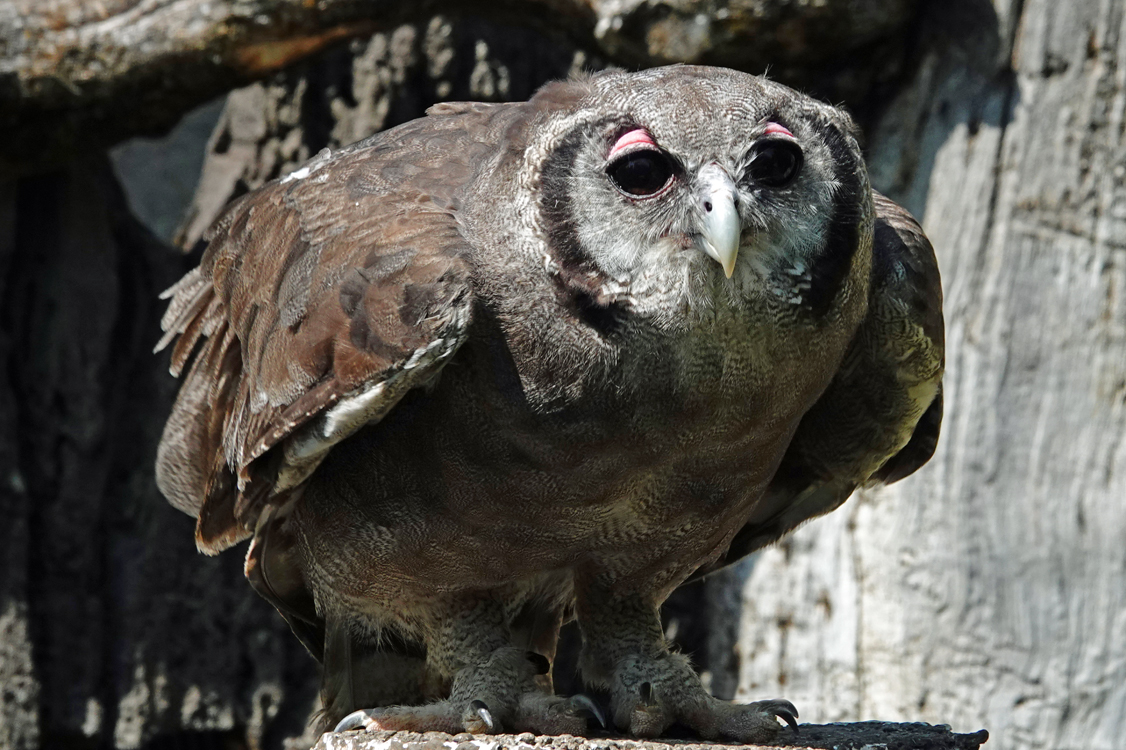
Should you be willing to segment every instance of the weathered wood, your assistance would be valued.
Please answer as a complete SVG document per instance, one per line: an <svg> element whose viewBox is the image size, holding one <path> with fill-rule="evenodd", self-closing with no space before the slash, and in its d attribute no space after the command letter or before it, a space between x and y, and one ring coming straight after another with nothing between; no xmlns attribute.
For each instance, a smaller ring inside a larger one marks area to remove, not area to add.
<svg viewBox="0 0 1126 750"><path fill-rule="evenodd" d="M938 253L946 291L947 353L945 432L935 457L919 474L883 492L866 492L761 556L742 584L741 697L786 694L811 721L876 718L951 722L957 730L988 726L996 748L1119 748L1126 730L1126 544L1126 300L1126 143L1124 137L1126 43L1123 0L959 2L933 7L934 36L915 76L870 135L874 183L920 215Z"/></svg>
<svg viewBox="0 0 1126 750"><path fill-rule="evenodd" d="M787 79L827 87L834 98L866 91L874 81L893 77L902 48L895 35L910 19L919 0L834 0L814 4L797 0L733 0L720 7L692 0L659 3L611 0L189 0L0 0L0 172L36 169L65 161L76 153L107 147L129 135L166 129L191 108L228 89L265 76L336 43L446 12L533 27L569 39L570 43L630 66L689 60L758 69L771 65Z"/></svg>
<svg viewBox="0 0 1126 750"><path fill-rule="evenodd" d="M257 740L270 720L285 722L289 734L300 734L314 691L299 692L313 677L313 667L268 606L245 596L239 560L202 560L191 541L192 522L161 502L150 469L163 411L169 410L175 387L151 353L161 307L154 296L186 269L185 257L148 234L129 214L104 157L79 161L68 169L25 178L2 188L10 228L0 302L0 407L4 564L0 571L0 681L0 744L7 748L64 747L135 747L159 733L199 728Z"/></svg>
<svg viewBox="0 0 1126 750"><path fill-rule="evenodd" d="M175 241L182 247L193 248L227 201L294 169L324 147L336 148L421 115L430 104L449 99L506 101L526 99L545 81L604 66L602 61L556 39L528 29L464 18L456 21L438 15L424 23L407 24L327 52L315 60L283 71L267 80L232 92L211 140L196 195Z"/></svg>
<svg viewBox="0 0 1126 750"><path fill-rule="evenodd" d="M0 646L0 747L22 750L37 747L39 739L39 698L40 686L32 654L29 615L29 566L31 498L19 467L17 396L13 389L0 387L0 516L5 520L0 526ZM17 193L15 185L0 183L0 279L8 279L17 251L16 223ZM0 325L0 371L9 372L15 366L13 332L6 326Z"/></svg>
<svg viewBox="0 0 1126 750"><path fill-rule="evenodd" d="M952 732L950 727L916 723L861 722L822 725L802 724L798 733L784 728L775 740L765 745L736 745L690 740L658 740L646 741L617 737L584 738L566 735L555 737L526 733L518 735L486 735L397 732L365 732L327 733L321 737L314 750L430 750L455 747L464 750L716 750L722 748L733 750L785 747L794 750L963 750L977 750L990 736L985 730L962 734Z"/></svg>

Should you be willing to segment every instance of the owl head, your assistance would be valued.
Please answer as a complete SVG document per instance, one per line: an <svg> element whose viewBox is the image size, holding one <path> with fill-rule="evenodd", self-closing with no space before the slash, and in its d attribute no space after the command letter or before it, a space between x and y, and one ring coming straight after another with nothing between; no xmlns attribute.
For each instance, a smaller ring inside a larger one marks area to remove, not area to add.
<svg viewBox="0 0 1126 750"><path fill-rule="evenodd" d="M610 71L545 87L529 104L536 109L524 154L530 199L540 229L562 264L597 272L629 292L634 308L709 310L722 301L790 306L821 315L833 308L856 258L869 252L872 216L871 192L852 121L846 113L766 79L731 70L691 66L672 66L633 73Z"/></svg>

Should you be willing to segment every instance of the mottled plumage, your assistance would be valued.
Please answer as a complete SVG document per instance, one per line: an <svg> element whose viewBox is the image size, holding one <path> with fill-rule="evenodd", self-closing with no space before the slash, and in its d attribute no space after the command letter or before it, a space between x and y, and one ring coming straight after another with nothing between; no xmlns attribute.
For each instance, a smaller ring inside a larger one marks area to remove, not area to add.
<svg viewBox="0 0 1126 750"><path fill-rule="evenodd" d="M613 722L625 731L652 737L679 720L703 736L763 741L797 713L785 700L734 706L708 697L685 659L667 651L657 607L680 583L741 557L844 501L856 486L904 477L930 458L941 417L942 330L940 281L929 244L907 212L871 190L848 116L778 84L723 69L680 66L632 74L613 72L547 86L526 104L439 104L427 116L329 154L231 204L212 229L202 264L174 287L164 324L176 374L191 362L159 450L157 472L161 489L176 506L198 517L197 543L211 554L252 536L246 574L323 664L327 719L365 708L345 725L483 731L582 732L591 705L550 695L550 665L560 622L576 616L584 637L583 677L610 690Z"/></svg>

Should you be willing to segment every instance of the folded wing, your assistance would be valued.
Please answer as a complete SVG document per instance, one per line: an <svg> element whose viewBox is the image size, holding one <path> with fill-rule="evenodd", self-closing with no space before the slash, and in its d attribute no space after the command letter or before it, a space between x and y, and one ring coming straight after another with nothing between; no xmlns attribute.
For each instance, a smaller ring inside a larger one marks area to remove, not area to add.
<svg viewBox="0 0 1126 750"><path fill-rule="evenodd" d="M232 203L209 232L207 250L200 265L166 293L172 301L162 323L166 333L158 348L173 342L171 372L178 375L191 362L158 450L158 486L174 505L197 517L197 545L214 554L249 536L263 508L279 504L310 475L333 445L388 412L406 391L432 379L465 338L472 306L466 244L456 218L457 194L494 143L480 136L496 131L494 106L477 104L409 123L333 154L325 152L298 171Z"/></svg>

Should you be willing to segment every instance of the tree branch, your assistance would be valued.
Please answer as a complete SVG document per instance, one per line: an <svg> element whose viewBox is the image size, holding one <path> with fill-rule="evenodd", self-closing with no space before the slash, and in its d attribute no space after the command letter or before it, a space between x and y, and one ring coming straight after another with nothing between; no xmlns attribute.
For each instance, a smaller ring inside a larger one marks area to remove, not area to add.
<svg viewBox="0 0 1126 750"><path fill-rule="evenodd" d="M684 61L757 68L775 64L782 72L821 69L836 55L893 35L909 19L918 0L833 0L819 5L790 0L732 0L720 8L711 0L443 0L0 0L0 170L26 171L61 162L80 151L107 146L130 135L165 130L188 109L234 87L269 74L340 41L442 13L479 16L550 30L626 66Z"/></svg>

